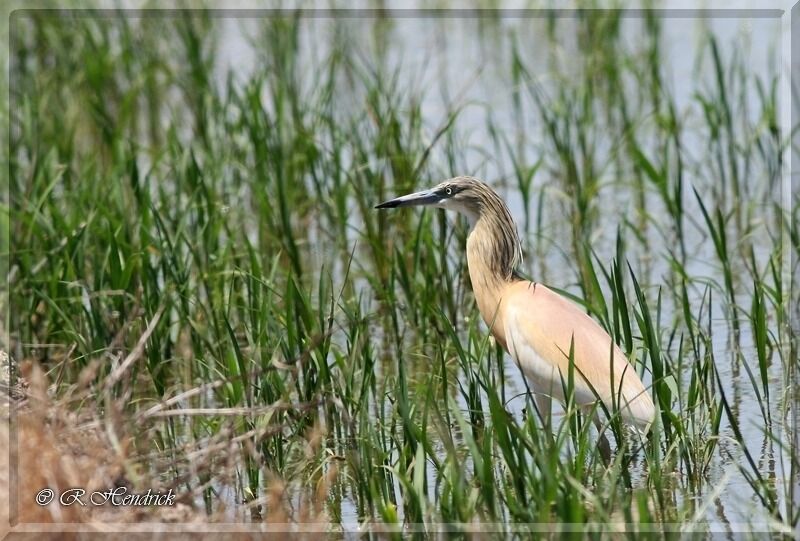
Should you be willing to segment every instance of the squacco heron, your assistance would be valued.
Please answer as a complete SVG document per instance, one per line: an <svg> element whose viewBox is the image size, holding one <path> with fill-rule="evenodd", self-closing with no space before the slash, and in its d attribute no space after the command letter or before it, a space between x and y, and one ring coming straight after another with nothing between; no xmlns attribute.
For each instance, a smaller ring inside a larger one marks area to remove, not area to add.
<svg viewBox="0 0 800 541"><path fill-rule="evenodd" d="M612 415L618 414L623 422L646 432L655 417L654 404L637 373L606 331L575 304L541 284L523 279L515 270L521 262L522 250L514 220L504 201L486 184L474 178L461 176L448 180L431 189L396 198L377 205L378 209L412 206L429 206L456 211L466 216L471 226L466 245L468 269L474 296L481 315L492 334L518 365L528 381L541 416L549 421L552 398L563 402L572 360L574 402L584 410L593 410L600 399ZM608 443L601 431L601 445L607 454ZM594 421L600 430L599 416L595 415Z"/></svg>

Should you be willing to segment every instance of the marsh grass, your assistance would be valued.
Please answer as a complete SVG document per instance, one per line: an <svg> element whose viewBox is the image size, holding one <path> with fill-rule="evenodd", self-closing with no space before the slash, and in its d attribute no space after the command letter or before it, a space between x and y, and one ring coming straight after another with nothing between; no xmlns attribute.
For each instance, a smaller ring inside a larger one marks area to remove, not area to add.
<svg viewBox="0 0 800 541"><path fill-rule="evenodd" d="M738 48L708 37L698 59L713 66L712 82L700 80L688 105L678 105L661 64L660 21L650 15L642 21L643 50L631 49L622 39L627 23L613 11L575 16L577 65L564 67L553 57L548 82L532 76L530 48L511 42L500 69L512 86L519 133L512 139L490 115L484 149L458 135L465 104L449 102L436 122L424 114L425 92L390 60L387 34L375 31L374 50L358 50L351 20L313 22L294 15L260 19L250 48L257 54L251 73L220 73L219 20L197 11L163 18L17 12L12 18L10 181L10 353L45 370L50 393L67 411L92 412L111 441L122 431L128 435L123 471L179 488L187 505L215 520L298 523L412 525L416 532L436 532L442 523L464 532L485 523L513 533L549 523L554 530L587 523L593 532L637 531L670 538L685 529L752 527L786 533L798 525L796 436L791 425L797 345L788 318L797 300L784 269L798 255L797 202L784 210L778 197L788 136L778 124L776 81L751 76ZM599 320L623 348L651 390L660 415L647 439L627 432L612 414L607 423L615 452L608 468L601 461L591 420L569 399L575 373L565 379L566 407L539 413L518 370L487 335L470 295L463 254L464 227L437 212L373 212L376 202L464 171L463 154L492 155L513 171L505 180L525 211L518 217L534 260L524 272L548 271L549 281ZM728 518L724 483L735 479L757 511ZM558 51L563 39L554 19L543 43ZM552 269L547 254L561 253L569 270ZM481 30L489 35L502 22L486 19ZM393 23L378 19L358 21L366 28ZM687 151L700 140L707 145L700 153Z"/></svg>

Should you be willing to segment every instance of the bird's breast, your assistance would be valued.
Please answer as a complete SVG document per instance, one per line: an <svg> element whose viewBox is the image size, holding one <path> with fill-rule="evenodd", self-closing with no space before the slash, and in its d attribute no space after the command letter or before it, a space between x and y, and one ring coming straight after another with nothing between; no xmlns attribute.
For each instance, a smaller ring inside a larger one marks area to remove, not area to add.
<svg viewBox="0 0 800 541"><path fill-rule="evenodd" d="M498 276L497 267L491 263L497 256L496 242L484 226L479 224L472 229L467 241L467 263L474 296L483 320L489 328L491 333L504 349L508 351L505 328L503 321L503 298L510 290L512 283L502 276Z"/></svg>
<svg viewBox="0 0 800 541"><path fill-rule="evenodd" d="M497 284L490 280L487 280L483 274L475 273L470 267L470 275L473 288L473 293L480 313L492 335L507 352L508 350L505 329L503 318L503 289L502 285Z"/></svg>

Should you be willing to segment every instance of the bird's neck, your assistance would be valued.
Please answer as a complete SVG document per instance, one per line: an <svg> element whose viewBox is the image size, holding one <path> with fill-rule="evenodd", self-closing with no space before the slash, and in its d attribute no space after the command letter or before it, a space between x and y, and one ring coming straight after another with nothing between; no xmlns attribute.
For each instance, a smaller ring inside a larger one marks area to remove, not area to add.
<svg viewBox="0 0 800 541"><path fill-rule="evenodd" d="M479 309L484 320L491 329L497 324L498 311L502 298L502 294L508 285L519 280L515 272L515 267L519 261L519 242L513 222L506 224L495 218L482 216L474 222L467 240L467 262L474 295Z"/></svg>

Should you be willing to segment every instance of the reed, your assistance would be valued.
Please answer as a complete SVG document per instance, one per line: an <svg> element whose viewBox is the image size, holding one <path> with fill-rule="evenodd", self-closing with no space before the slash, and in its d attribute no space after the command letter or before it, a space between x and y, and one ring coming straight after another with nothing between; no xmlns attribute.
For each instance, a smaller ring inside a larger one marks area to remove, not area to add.
<svg viewBox="0 0 800 541"><path fill-rule="evenodd" d="M197 11L169 19L23 12L12 15L9 198L0 220L10 284L5 302L10 355L40 365L61 408L103 419L111 442L116 428L132 436L124 471L178 488L200 516L249 521L325 522L332 532L354 523L434 534L446 523L462 534L484 523L521 536L548 522L555 532L579 524L601 536L623 531L672 538L684 527L702 532L736 522L787 536L800 520L795 484L800 465L791 421L797 336L789 321L799 302L786 269L799 255L797 199L785 210L773 195L786 168L781 156L789 140L777 121L776 78L751 75L742 46L709 35L697 53L697 65L713 67L713 79L689 81L689 102L678 100L665 59L662 22L650 16L639 27L613 11L542 20L538 49L520 33L504 38L502 19L484 21L472 38L498 47L491 74L500 78L517 125L506 126L497 104L443 94L441 110L429 112L437 90L409 60L393 55L396 34L415 21L396 19L320 19L286 16L249 21L251 69L225 67L222 20ZM622 347L652 392L660 414L647 438L628 433L612 415L607 428L615 453L607 468L598 454L596 429L569 399L545 427L518 369L488 336L472 300L462 252L466 228L435 212L373 213L374 203L457 174L487 175L514 205L529 257L522 270L566 293L598 320ZM425 28L478 23L430 18L415 22ZM539 76L536 60L549 57L546 77ZM560 62L566 48L578 61Z"/></svg>

